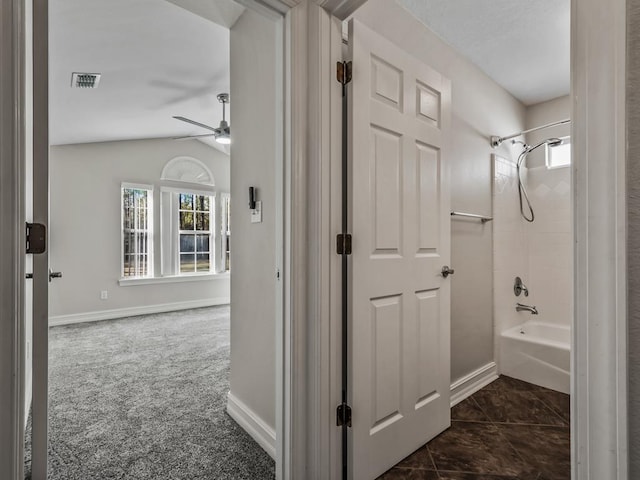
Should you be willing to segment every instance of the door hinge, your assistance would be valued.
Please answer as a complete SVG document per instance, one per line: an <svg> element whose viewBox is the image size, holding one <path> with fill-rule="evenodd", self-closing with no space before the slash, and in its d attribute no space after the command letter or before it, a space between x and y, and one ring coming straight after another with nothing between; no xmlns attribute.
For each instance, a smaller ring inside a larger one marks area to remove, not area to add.
<svg viewBox="0 0 640 480"><path fill-rule="evenodd" d="M351 255L352 251L352 234L337 234L337 255Z"/></svg>
<svg viewBox="0 0 640 480"><path fill-rule="evenodd" d="M337 62L337 81L343 85L346 85L351 82L352 78L352 61L347 61L345 62Z"/></svg>
<svg viewBox="0 0 640 480"><path fill-rule="evenodd" d="M352 410L350 406L344 403L337 407L337 426L341 426L345 425L350 428L352 424Z"/></svg>
<svg viewBox="0 0 640 480"><path fill-rule="evenodd" d="M26 254L43 254L46 250L46 229L45 225L37 223L26 223Z"/></svg>

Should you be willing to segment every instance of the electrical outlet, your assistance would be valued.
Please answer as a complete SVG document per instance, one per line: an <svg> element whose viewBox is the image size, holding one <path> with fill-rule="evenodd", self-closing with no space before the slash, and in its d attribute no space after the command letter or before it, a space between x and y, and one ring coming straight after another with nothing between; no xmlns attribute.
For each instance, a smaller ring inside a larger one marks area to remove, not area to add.
<svg viewBox="0 0 640 480"><path fill-rule="evenodd" d="M108 298L108 291L106 290L102 291L101 291L100 295L100 299L103 300L107 300Z"/></svg>

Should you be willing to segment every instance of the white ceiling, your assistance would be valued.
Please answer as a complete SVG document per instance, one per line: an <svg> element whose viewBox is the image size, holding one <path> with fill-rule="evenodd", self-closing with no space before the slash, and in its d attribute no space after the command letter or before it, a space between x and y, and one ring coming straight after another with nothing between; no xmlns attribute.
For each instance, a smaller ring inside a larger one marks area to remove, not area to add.
<svg viewBox="0 0 640 480"><path fill-rule="evenodd" d="M570 88L570 0L396 0L400 4L449 44L465 56L499 84L527 106L569 94Z"/></svg>
<svg viewBox="0 0 640 480"><path fill-rule="evenodd" d="M229 28L244 9L227 0L205 2L213 8L206 8L201 0L175 0L172 4L164 0L51 0L50 6L50 132L52 145L131 139L154 138L209 133L204 129L175 120L171 116L180 115L216 127L223 116L216 94L229 91ZM102 73L102 78L97 89L82 89L70 88L72 72ZM199 8L198 16L184 8Z"/></svg>
<svg viewBox="0 0 640 480"><path fill-rule="evenodd" d="M50 0L50 132L52 145L132 139L171 137L209 133L204 129L175 120L171 116L180 115L216 127L223 115L216 94L229 91L229 29L245 9L231 0ZM569 0L396 0L526 105L569 94ZM98 89L70 89L72 72L102 73ZM219 147L210 137L205 143Z"/></svg>

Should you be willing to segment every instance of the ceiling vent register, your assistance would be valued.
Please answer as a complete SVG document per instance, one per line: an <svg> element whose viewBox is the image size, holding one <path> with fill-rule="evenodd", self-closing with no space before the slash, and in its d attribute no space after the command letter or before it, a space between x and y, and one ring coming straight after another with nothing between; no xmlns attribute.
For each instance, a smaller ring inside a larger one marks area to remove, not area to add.
<svg viewBox="0 0 640 480"><path fill-rule="evenodd" d="M85 73L73 72L72 77L71 88L97 88L101 78L101 74L97 73Z"/></svg>

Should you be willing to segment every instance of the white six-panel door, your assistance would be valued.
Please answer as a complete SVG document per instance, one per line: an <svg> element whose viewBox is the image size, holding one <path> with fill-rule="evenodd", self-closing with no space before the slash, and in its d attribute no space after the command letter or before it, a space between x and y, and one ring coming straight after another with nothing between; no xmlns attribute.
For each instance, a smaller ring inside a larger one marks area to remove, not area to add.
<svg viewBox="0 0 640 480"><path fill-rule="evenodd" d="M350 398L353 414L350 442L350 475L355 480L374 479L449 426L450 420L450 280L441 275L442 266L450 264L450 219L448 177L448 141L450 125L451 86L449 80L353 19L349 29L349 46L353 67L353 79L349 88L350 217L353 246L350 274L350 351L349 358Z"/></svg>

